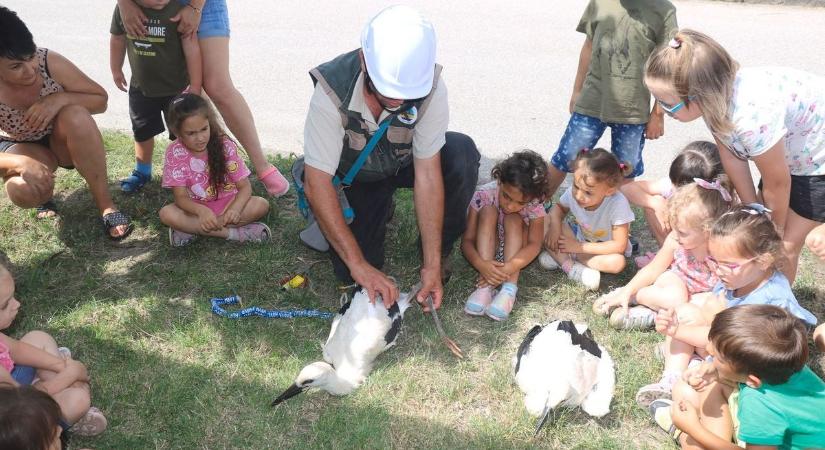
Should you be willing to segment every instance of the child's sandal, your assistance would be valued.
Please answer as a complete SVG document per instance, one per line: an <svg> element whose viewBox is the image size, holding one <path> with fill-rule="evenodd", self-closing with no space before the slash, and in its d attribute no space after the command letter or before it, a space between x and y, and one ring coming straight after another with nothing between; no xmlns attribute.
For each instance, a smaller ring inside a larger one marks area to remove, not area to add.
<svg viewBox="0 0 825 450"><path fill-rule="evenodd" d="M120 180L121 191L128 194L132 194L136 193L142 189L145 184L151 180L151 175L144 174L136 170L133 170L132 174L124 179Z"/></svg>
<svg viewBox="0 0 825 450"><path fill-rule="evenodd" d="M469 315L478 316L484 315L492 300L493 295L492 293L492 289L488 287L481 287L483 288L478 288L469 296L464 308L464 312Z"/></svg>
<svg viewBox="0 0 825 450"><path fill-rule="evenodd" d="M500 321L506 320L511 312L515 301L515 296L502 288L496 295L492 302L486 311L486 315L493 320Z"/></svg>

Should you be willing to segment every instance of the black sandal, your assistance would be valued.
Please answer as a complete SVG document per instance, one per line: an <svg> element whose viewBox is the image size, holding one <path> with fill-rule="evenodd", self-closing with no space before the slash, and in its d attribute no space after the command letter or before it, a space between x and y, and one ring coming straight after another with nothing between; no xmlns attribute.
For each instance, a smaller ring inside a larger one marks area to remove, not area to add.
<svg viewBox="0 0 825 450"><path fill-rule="evenodd" d="M101 216L101 222L104 228L104 232L109 239L115 241L121 241L130 235L133 230L133 226L130 217L121 211L114 211ZM110 233L112 229L121 225L128 225L126 230L122 235L114 236Z"/></svg>
<svg viewBox="0 0 825 450"><path fill-rule="evenodd" d="M55 218L60 214L56 205L53 199L51 199L41 205L40 205L35 208L35 218L39 220L43 220L48 219ZM52 213L52 216L47 214Z"/></svg>

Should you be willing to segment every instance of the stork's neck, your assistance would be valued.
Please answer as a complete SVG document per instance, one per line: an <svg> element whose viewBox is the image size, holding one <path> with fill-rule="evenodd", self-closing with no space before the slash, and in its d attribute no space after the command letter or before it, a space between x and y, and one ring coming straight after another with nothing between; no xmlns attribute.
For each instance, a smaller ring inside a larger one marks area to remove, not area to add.
<svg viewBox="0 0 825 450"><path fill-rule="evenodd" d="M364 378L360 376L356 377L348 377L335 371L330 371L324 378L322 382L318 383L318 387L333 395L344 395L348 394L358 387L362 382Z"/></svg>

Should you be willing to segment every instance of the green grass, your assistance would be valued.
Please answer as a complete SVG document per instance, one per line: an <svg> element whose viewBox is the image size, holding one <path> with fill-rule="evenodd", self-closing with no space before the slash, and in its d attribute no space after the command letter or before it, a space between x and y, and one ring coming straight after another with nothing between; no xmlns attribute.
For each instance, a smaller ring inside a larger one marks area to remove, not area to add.
<svg viewBox="0 0 825 450"><path fill-rule="evenodd" d="M442 316L447 329L469 355L464 361L455 360L439 342L431 322L415 308L409 311L397 346L379 358L375 370L359 391L339 399L313 391L273 409L268 405L305 364L320 358L320 342L327 337L329 322L316 319L277 320L250 318L234 321L212 315L208 298L239 293L247 306L337 309L339 296L327 257L300 246L296 234L304 223L295 207L294 193L273 201L267 221L274 233L274 242L267 245L240 245L205 238L184 249L171 249L156 213L172 197L160 187L158 175L137 197L121 196L115 180L132 170L132 141L126 134L105 133L112 190L120 207L133 216L137 231L120 245L105 239L83 181L76 172L59 170L57 200L63 218L58 222L34 220L32 213L15 208L4 195L0 199L0 250L11 262L23 307L9 334L17 337L34 328L48 331L90 369L94 404L106 413L110 426L106 433L94 439L75 438L73 446L117 449L324 448L571 448L582 449L675 448L632 400L637 388L657 378L661 367L651 353L660 337L654 333L616 332L589 311L596 294L584 292L557 272L549 273L531 265L523 274L518 302L510 320L504 323L466 316L460 311L474 281L474 272L456 251L452 258L455 275L446 288ZM578 410L561 410L536 439L531 436L536 421L525 413L519 389L512 383L511 359L523 335L534 324L564 317L589 323L597 340L608 348L616 361L618 382L611 414L597 421ZM402 192L389 230L386 271L398 277L403 287L411 286L417 273L416 226L409 192ZM806 256L795 289L802 303L820 317L825 317L821 290L814 286L823 271ZM319 260L310 273L311 289L280 292L276 281L308 262ZM602 289L619 286L631 275L630 269L617 277L607 277ZM636 222L634 233L646 237L643 223ZM291 161L276 158L277 165L285 172ZM156 148L156 161L162 161L162 144ZM261 195L260 183L252 183Z"/></svg>

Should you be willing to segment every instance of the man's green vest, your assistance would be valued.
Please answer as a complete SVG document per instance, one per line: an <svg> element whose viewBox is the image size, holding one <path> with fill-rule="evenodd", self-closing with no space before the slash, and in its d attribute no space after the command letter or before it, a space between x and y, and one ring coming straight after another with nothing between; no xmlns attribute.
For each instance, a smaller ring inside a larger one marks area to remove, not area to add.
<svg viewBox="0 0 825 450"><path fill-rule="evenodd" d="M336 175L343 178L371 137L367 126L360 113L348 109L358 77L361 73L359 48L318 66L309 72L314 84L320 84L340 113L345 134L342 145L342 152ZM404 110L393 114L389 127L370 154L366 162L357 174L354 181L365 182L377 181L397 174L399 170L409 165L413 161L412 146L415 125L419 122L426 111L438 81L442 66L435 64L433 87L428 96L416 102L404 106Z"/></svg>

